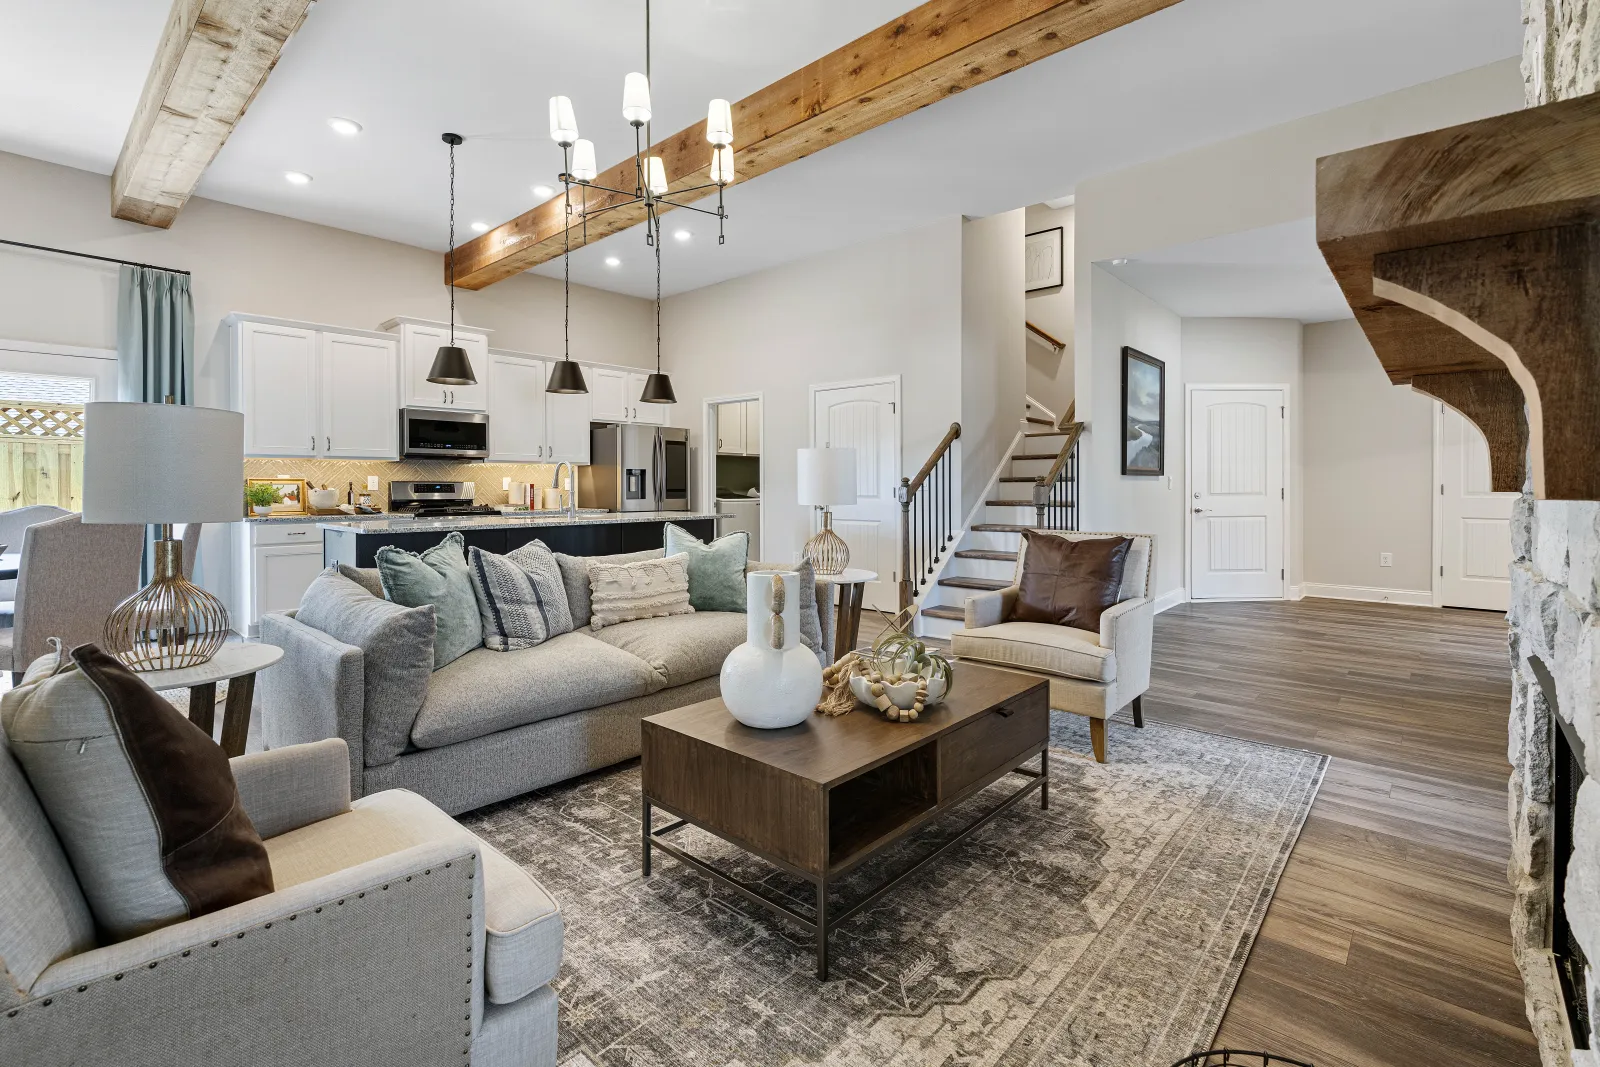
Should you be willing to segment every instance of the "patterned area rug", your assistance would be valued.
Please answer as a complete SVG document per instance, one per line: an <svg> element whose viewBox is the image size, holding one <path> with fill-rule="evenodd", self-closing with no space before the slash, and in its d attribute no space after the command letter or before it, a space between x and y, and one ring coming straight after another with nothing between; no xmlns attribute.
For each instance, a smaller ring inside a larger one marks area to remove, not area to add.
<svg viewBox="0 0 1600 1067"><path fill-rule="evenodd" d="M462 821L533 873L563 906L566 918L565 959L559 981L561 1067L881 1067L887 1065L958 1067L1163 1067L1210 1043L1322 777L1327 757L1154 723L1143 730L1112 722L1110 765L1091 762L1086 720L1053 714L1051 810L1023 801L833 935L830 982L815 982L813 949L804 933L659 853L651 880L640 878L637 762L484 809ZM684 830L674 840L809 912L813 890L806 884L698 831ZM874 882L937 845L1023 780L1012 775L891 853L851 877L855 883ZM833 900L841 908L863 895L847 880Z"/></svg>

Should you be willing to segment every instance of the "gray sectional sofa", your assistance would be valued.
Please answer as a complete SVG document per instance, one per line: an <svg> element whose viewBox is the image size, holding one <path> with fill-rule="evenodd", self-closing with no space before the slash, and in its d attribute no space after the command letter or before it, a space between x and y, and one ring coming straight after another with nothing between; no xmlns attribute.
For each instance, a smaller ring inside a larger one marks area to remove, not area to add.
<svg viewBox="0 0 1600 1067"><path fill-rule="evenodd" d="M638 756L642 717L718 696L722 661L745 639L746 617L740 613L710 612L634 621L590 631L587 589L567 582L576 630L529 649L506 652L477 648L430 674L420 711L409 729L410 744L395 759L369 758L362 739L381 710L366 707L363 650L297 621L295 612L266 614L261 621L261 640L284 648L284 658L259 678L264 740L269 749L339 736L348 747L353 797L397 787L412 790L454 815ZM817 624L824 664L832 661L833 606L829 586L816 586ZM590 562L623 562L663 553L592 557Z"/></svg>

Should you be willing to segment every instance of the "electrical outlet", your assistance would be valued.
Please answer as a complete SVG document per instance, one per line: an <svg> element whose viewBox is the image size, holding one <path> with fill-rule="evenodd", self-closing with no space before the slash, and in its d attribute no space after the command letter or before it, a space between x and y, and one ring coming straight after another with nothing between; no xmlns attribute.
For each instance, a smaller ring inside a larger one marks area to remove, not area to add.
<svg viewBox="0 0 1600 1067"><path fill-rule="evenodd" d="M380 486L380 479L376 476L368 476L366 482L368 491L377 491Z"/></svg>
<svg viewBox="0 0 1600 1067"><path fill-rule="evenodd" d="M502 490L509 491L511 487L511 480L508 476L502 479Z"/></svg>
<svg viewBox="0 0 1600 1067"><path fill-rule="evenodd" d="M1393 554L1388 552L1380 553L1380 567L1393 567Z"/></svg>

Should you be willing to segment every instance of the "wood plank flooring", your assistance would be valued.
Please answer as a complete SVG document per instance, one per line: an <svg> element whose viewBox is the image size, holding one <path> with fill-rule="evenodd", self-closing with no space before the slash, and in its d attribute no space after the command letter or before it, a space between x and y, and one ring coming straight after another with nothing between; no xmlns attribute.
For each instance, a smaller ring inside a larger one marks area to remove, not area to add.
<svg viewBox="0 0 1600 1067"><path fill-rule="evenodd" d="M1152 686L1143 703L1147 719L1327 753L1334 757L1222 1024L1217 1046L1267 1050L1325 1067L1515 1067L1539 1064L1510 947L1505 755L1510 683L1504 619L1490 613L1308 599L1293 603L1187 604L1157 616Z"/></svg>

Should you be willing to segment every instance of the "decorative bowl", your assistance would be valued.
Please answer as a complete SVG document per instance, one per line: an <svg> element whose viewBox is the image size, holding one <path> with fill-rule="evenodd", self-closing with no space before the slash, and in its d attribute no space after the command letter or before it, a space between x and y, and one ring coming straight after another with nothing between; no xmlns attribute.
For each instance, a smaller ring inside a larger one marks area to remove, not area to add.
<svg viewBox="0 0 1600 1067"><path fill-rule="evenodd" d="M915 704L917 691L924 682L923 678L912 675L897 683L884 682L885 692L894 706L907 711ZM871 683L866 676L857 674L850 678L851 690L860 702L870 707L876 706L870 690ZM925 707L930 707L939 703L947 693L947 684L943 678L926 678L927 692Z"/></svg>

